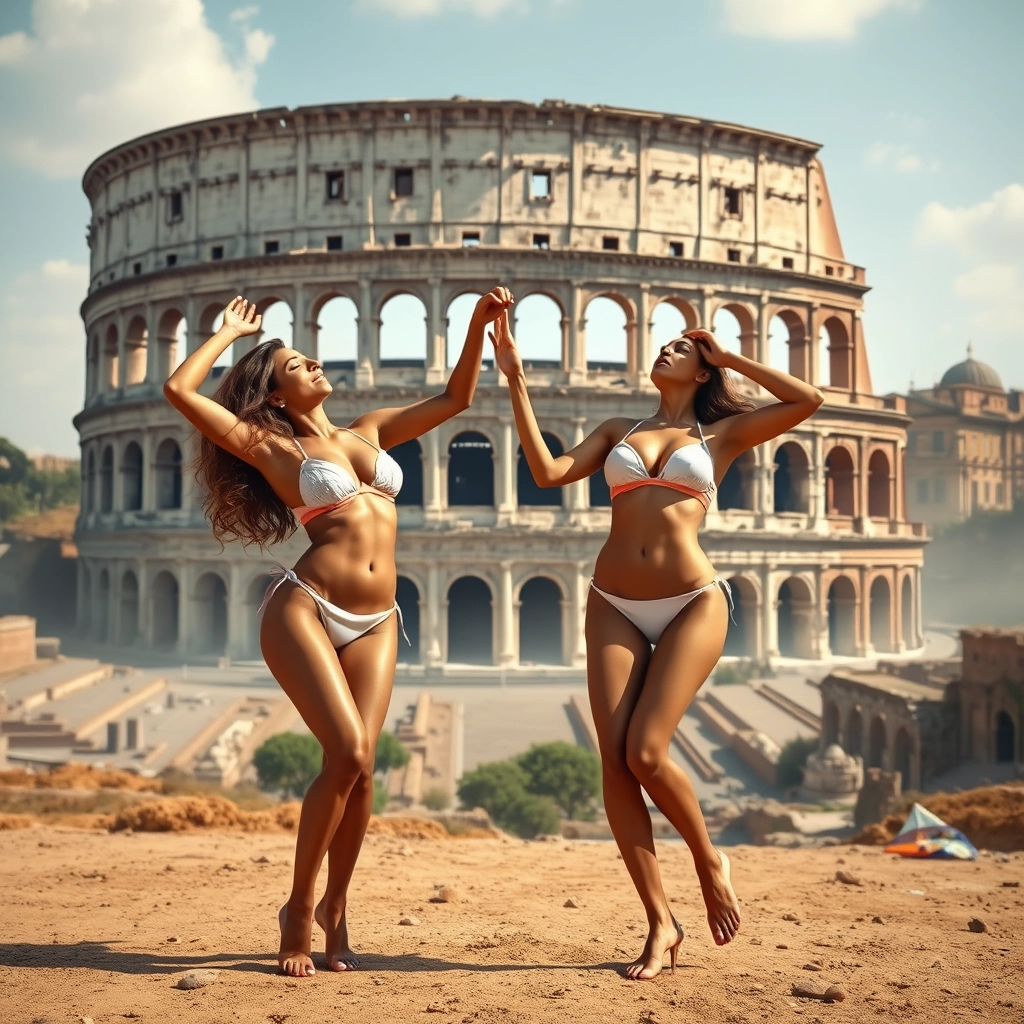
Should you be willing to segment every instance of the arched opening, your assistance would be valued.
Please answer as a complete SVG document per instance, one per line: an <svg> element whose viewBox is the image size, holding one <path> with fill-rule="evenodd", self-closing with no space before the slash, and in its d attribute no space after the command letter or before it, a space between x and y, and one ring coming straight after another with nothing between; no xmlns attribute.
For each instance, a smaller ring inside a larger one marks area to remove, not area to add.
<svg viewBox="0 0 1024 1024"><path fill-rule="evenodd" d="M481 296L475 292L461 294L450 302L446 314L446 366L453 367L461 354L467 337L469 327L476 304ZM493 367L493 348L487 336L488 326L485 337L481 359L481 365L485 367ZM517 336L517 345L522 355L522 344Z"/></svg>
<svg viewBox="0 0 1024 1024"><path fill-rule="evenodd" d="M107 329L104 342L101 369L101 385L100 390L105 392L117 389L120 381L118 341L118 332L116 326L112 324Z"/></svg>
<svg viewBox="0 0 1024 1024"><path fill-rule="evenodd" d="M265 306L261 302L259 306L262 316L261 331L258 340L280 340L288 347L293 347L293 312L288 302L280 299L270 299ZM246 349L251 347L252 339L242 339L243 342L248 342ZM221 320L223 316L223 310L221 310Z"/></svg>
<svg viewBox="0 0 1024 1024"><path fill-rule="evenodd" d="M885 755L887 740L885 724L881 716L876 716L871 722L869 730L867 767L885 768Z"/></svg>
<svg viewBox="0 0 1024 1024"><path fill-rule="evenodd" d="M227 643L228 622L227 605L227 588L221 576L211 571L201 576L196 585L195 596L195 630L194 634L196 650L203 654L223 654Z"/></svg>
<svg viewBox="0 0 1024 1024"><path fill-rule="evenodd" d="M555 582L545 577L535 577L525 582L520 591L519 628L519 659L521 664L545 664L558 665L563 663L561 591Z"/></svg>
<svg viewBox="0 0 1024 1024"><path fill-rule="evenodd" d="M896 734L894 742L894 769L901 773L901 783L904 790L910 789L912 785L912 742L906 727L900 727Z"/></svg>
<svg viewBox="0 0 1024 1024"><path fill-rule="evenodd" d="M123 508L128 511L136 511L142 509L143 487L143 458L141 446L136 441L131 441L126 445L122 455L121 470L122 474Z"/></svg>
<svg viewBox="0 0 1024 1024"><path fill-rule="evenodd" d="M741 336L744 332L736 313L725 306L715 311L713 315L713 324L711 329L715 336L727 351L742 355L742 343Z"/></svg>
<svg viewBox="0 0 1024 1024"><path fill-rule="evenodd" d="M153 641L155 646L166 649L177 644L179 632L179 588L177 579L167 570L160 572L154 579L152 589L152 607Z"/></svg>
<svg viewBox="0 0 1024 1024"><path fill-rule="evenodd" d="M727 636L723 654L736 657L753 658L757 657L757 595L753 584L748 580L739 576L734 576L728 581L732 591L734 606L733 615L729 622Z"/></svg>
<svg viewBox="0 0 1024 1024"><path fill-rule="evenodd" d="M769 362L772 367L782 370L805 381L808 376L806 362L806 334L803 322L798 314L792 310L784 310L773 316L769 324Z"/></svg>
<svg viewBox="0 0 1024 1024"><path fill-rule="evenodd" d="M824 748L840 742L840 714L838 706L834 701L827 701L824 706L822 720L822 735Z"/></svg>
<svg viewBox="0 0 1024 1024"><path fill-rule="evenodd" d="M901 615L902 637L905 648L910 649L915 649L919 646L914 621L913 596L912 582L910 577L904 577L901 586Z"/></svg>
<svg viewBox="0 0 1024 1024"><path fill-rule="evenodd" d="M586 352L587 368L597 370L626 370L628 354L627 313L618 302L606 296L599 296L589 301L584 314L586 329Z"/></svg>
<svg viewBox="0 0 1024 1024"><path fill-rule="evenodd" d="M351 368L355 366L358 348L358 311L356 305L350 298L343 296L336 296L324 303L320 309L317 318L317 359L326 368Z"/></svg>
<svg viewBox="0 0 1024 1024"><path fill-rule="evenodd" d="M94 621L96 629L95 636L100 643L106 643L110 638L109 634L110 618L110 577L108 572L105 568L100 571L97 582L96 603Z"/></svg>
<svg viewBox="0 0 1024 1024"><path fill-rule="evenodd" d="M525 367L556 369L562 366L563 311L556 301L547 295L535 293L525 297L512 307L514 337Z"/></svg>
<svg viewBox="0 0 1024 1024"><path fill-rule="evenodd" d="M610 507L611 503L610 491L602 468L589 477L588 483L589 491L589 506L593 508Z"/></svg>
<svg viewBox="0 0 1024 1024"><path fill-rule="evenodd" d="M415 583L406 577L400 575L397 580L396 600L401 610L403 624L409 643L405 643L405 638L399 637L397 659L399 663L420 663L420 598L419 591Z"/></svg>
<svg viewBox="0 0 1024 1024"><path fill-rule="evenodd" d="M869 462L869 516L873 518L890 519L890 465L886 454L880 450L876 450L871 456Z"/></svg>
<svg viewBox="0 0 1024 1024"><path fill-rule="evenodd" d="M148 329L145 319L140 316L134 316L130 322L126 333L125 344L125 384L130 385L142 383L146 380L148 336Z"/></svg>
<svg viewBox="0 0 1024 1024"><path fill-rule="evenodd" d="M425 306L421 299L410 293L402 293L392 296L382 307L380 313L380 366L385 367L425 367L427 354L427 315Z"/></svg>
<svg viewBox="0 0 1024 1024"><path fill-rule="evenodd" d="M485 435L472 431L467 431L456 436L449 445L448 484L448 503L449 507L462 506L494 506L494 495L493 449L490 440Z"/></svg>
<svg viewBox="0 0 1024 1024"><path fill-rule="evenodd" d="M447 612L448 642L447 659L449 663L480 664L491 664L493 660L492 621L492 598L490 589L484 581L477 577L467 576L458 579L449 587Z"/></svg>
<svg viewBox="0 0 1024 1024"><path fill-rule="evenodd" d="M1015 724L1010 715L1005 710L997 713L996 718L995 741L995 760L999 763L1013 763L1016 759L1016 751Z"/></svg>
<svg viewBox="0 0 1024 1024"><path fill-rule="evenodd" d="M802 447L794 442L786 442L776 450L774 460L774 509L776 513L794 512L806 514L809 510L809 496L810 476L808 459Z"/></svg>
<svg viewBox="0 0 1024 1024"><path fill-rule="evenodd" d="M876 652L888 652L892 651L891 630L891 592L888 580L884 577L878 576L873 581L869 592L870 612L871 643Z"/></svg>
<svg viewBox="0 0 1024 1024"><path fill-rule="evenodd" d="M834 655L855 656L857 652L856 635L856 592L852 582L847 576L839 576L830 585L827 598L830 651Z"/></svg>
<svg viewBox="0 0 1024 1024"><path fill-rule="evenodd" d="M182 455L180 447L173 439L168 438L161 442L156 451L154 466L156 489L156 507L161 510L182 508Z"/></svg>
<svg viewBox="0 0 1024 1024"><path fill-rule="evenodd" d="M178 309L169 309L162 314L158 325L157 354L157 380L163 382L183 360L187 351L187 343L188 323Z"/></svg>
<svg viewBox="0 0 1024 1024"><path fill-rule="evenodd" d="M852 756L861 756L863 749L863 720L859 708L854 708L850 713L847 722L843 747L846 753Z"/></svg>
<svg viewBox="0 0 1024 1024"><path fill-rule="evenodd" d="M261 331L256 335L238 339L216 358L214 368L228 368L250 347L262 339L277 338L276 334L268 334L266 315L262 314ZM217 303L206 305L200 317L198 345L202 343L219 330L223 323L225 307Z"/></svg>
<svg viewBox="0 0 1024 1024"><path fill-rule="evenodd" d="M419 440L414 438L389 450L389 454L400 466L403 476L402 487L396 499L396 504L402 506L423 506L423 473L422 450Z"/></svg>
<svg viewBox="0 0 1024 1024"><path fill-rule="evenodd" d="M855 476L853 458L845 447L837 445L830 449L825 461L826 497L827 514L853 517L855 513Z"/></svg>
<svg viewBox="0 0 1024 1024"><path fill-rule="evenodd" d="M111 512L113 508L114 460L114 454L112 446L108 445L103 449L100 468L100 511L106 513Z"/></svg>
<svg viewBox="0 0 1024 1024"><path fill-rule="evenodd" d="M260 644L260 621L258 614L267 590L274 578L269 574L262 574L251 581L247 589L245 622L246 636L245 650L247 658L254 659L260 659L262 655Z"/></svg>
<svg viewBox="0 0 1024 1024"><path fill-rule="evenodd" d="M642 372L649 373L661 348L677 338L686 330L697 326L698 317L690 304L678 299L669 298L661 300L655 305L651 314L650 327L651 365L640 368Z"/></svg>
<svg viewBox="0 0 1024 1024"><path fill-rule="evenodd" d="M823 325L819 336L821 344L819 351L820 383L824 384L827 376L827 382L830 387L847 389L851 388L852 374L852 349L850 345L848 332L843 322L835 317L830 317Z"/></svg>
<svg viewBox="0 0 1024 1024"><path fill-rule="evenodd" d="M131 646L136 642L138 635L139 607L139 590L137 578L131 570L125 572L122 578L120 588L119 643L123 646Z"/></svg>
<svg viewBox="0 0 1024 1024"><path fill-rule="evenodd" d="M562 501L562 491L561 487L542 488L535 481L527 461L523 454L522 446L519 446L517 456L517 501L519 506L560 506ZM556 458L563 454L564 449L558 437L548 432L542 432L542 437L551 455Z"/></svg>
<svg viewBox="0 0 1024 1024"><path fill-rule="evenodd" d="M96 465L95 452L91 449L88 453L86 461L85 500L86 512L90 513L96 510Z"/></svg>
<svg viewBox="0 0 1024 1024"><path fill-rule="evenodd" d="M754 510L754 485L756 474L756 463L753 451L747 451L734 460L727 470L718 488L717 497L719 511L726 511L731 509Z"/></svg>
<svg viewBox="0 0 1024 1024"><path fill-rule="evenodd" d="M795 658L810 658L812 650L811 623L812 606L809 588L804 581L796 577L790 577L779 587L777 616L778 630L778 648L780 656Z"/></svg>

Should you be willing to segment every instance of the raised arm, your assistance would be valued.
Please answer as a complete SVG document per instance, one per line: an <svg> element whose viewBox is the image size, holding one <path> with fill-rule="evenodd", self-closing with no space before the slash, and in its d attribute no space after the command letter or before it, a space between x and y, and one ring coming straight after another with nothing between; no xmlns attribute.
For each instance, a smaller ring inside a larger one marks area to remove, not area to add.
<svg viewBox="0 0 1024 1024"><path fill-rule="evenodd" d="M442 393L408 406L377 410L360 417L353 423L353 427L371 428L376 430L380 447L387 449L421 436L440 424L468 408L472 402L478 380L482 358L484 335L487 325L507 310L514 300L507 288L496 287L477 302L460 356Z"/></svg>
<svg viewBox="0 0 1024 1024"><path fill-rule="evenodd" d="M507 379L514 414L523 452L535 481L541 487L562 486L588 477L602 465L612 447L629 428L625 420L610 420L603 423L574 448L560 456L553 457L543 439L528 393L522 362L511 334L506 310L495 323L495 330L489 336L494 346L497 365Z"/></svg>
<svg viewBox="0 0 1024 1024"><path fill-rule="evenodd" d="M728 417L714 424L718 450L724 458L730 459L793 428L813 414L823 402L824 396L819 389L786 373L724 349L711 334L695 339L706 362L741 374L767 390L778 402L747 412Z"/></svg>
<svg viewBox="0 0 1024 1024"><path fill-rule="evenodd" d="M238 338L256 333L260 329L261 317L256 311L255 304L248 304L240 295L225 308L222 327L201 346L184 360L165 382L163 390L169 402L211 441L233 454L251 462L251 428L222 405L200 394L198 390L219 357Z"/></svg>

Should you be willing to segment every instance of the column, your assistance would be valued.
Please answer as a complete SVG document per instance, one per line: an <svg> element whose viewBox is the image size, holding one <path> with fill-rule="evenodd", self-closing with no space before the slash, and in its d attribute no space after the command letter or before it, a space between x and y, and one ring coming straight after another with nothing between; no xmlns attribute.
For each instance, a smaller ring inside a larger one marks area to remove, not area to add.
<svg viewBox="0 0 1024 1024"><path fill-rule="evenodd" d="M755 359L765 365L770 365L770 350L769 329L770 319L768 305L770 295L766 292L762 292L758 306L757 319L757 334Z"/></svg>
<svg viewBox="0 0 1024 1024"><path fill-rule="evenodd" d="M590 575L588 563L580 561L575 564L574 590L570 618L570 664L576 667L586 666L585 614L589 591Z"/></svg>
<svg viewBox="0 0 1024 1024"><path fill-rule="evenodd" d="M816 328L820 303L812 302L808 310L807 364L808 372L807 381L817 387L822 383L821 368L821 359L819 339L818 335L821 330Z"/></svg>
<svg viewBox="0 0 1024 1024"><path fill-rule="evenodd" d="M155 439L152 431L147 430L143 434L141 441L142 457L143 462L142 469L142 492L141 511L154 511L156 507L156 481L154 464L155 456Z"/></svg>
<svg viewBox="0 0 1024 1024"><path fill-rule="evenodd" d="M569 334L569 384L583 384L586 380L585 324L582 312L582 299L581 282L573 281L571 285L571 300Z"/></svg>
<svg viewBox="0 0 1024 1024"><path fill-rule="evenodd" d="M710 286L704 286L701 290L701 297L699 303L698 314L700 318L700 322L698 326L707 330L712 330L714 311L713 301L715 293L715 289Z"/></svg>
<svg viewBox="0 0 1024 1024"><path fill-rule="evenodd" d="M762 610L762 633L764 645L764 653L767 660L779 655L778 644L777 597L774 576L775 565L767 565L761 570Z"/></svg>
<svg viewBox="0 0 1024 1024"><path fill-rule="evenodd" d="M149 565L146 559L136 559L133 567L138 581L138 616L136 644L152 648L153 644L152 617L152 602L150 590L150 578Z"/></svg>
<svg viewBox="0 0 1024 1024"><path fill-rule="evenodd" d="M189 609L190 575L187 564L180 560L177 564L177 575L179 588L178 595L178 639L175 649L176 653L184 657L188 654L190 643L190 622Z"/></svg>
<svg viewBox="0 0 1024 1024"><path fill-rule="evenodd" d="M588 479L584 479L568 485L564 488L565 494L564 507L571 512L585 511L589 506L589 490ZM573 429L571 446L575 447L584 440L586 419L582 417L574 417L572 421Z"/></svg>
<svg viewBox="0 0 1024 1024"><path fill-rule="evenodd" d="M123 390L127 380L127 349L125 333L125 318L123 312L119 310L116 319L118 335L117 342L117 379L114 386L118 389Z"/></svg>
<svg viewBox="0 0 1024 1024"><path fill-rule="evenodd" d="M767 517L774 515L774 456L768 444L759 447L760 462L757 467L757 475L759 482L760 514Z"/></svg>
<svg viewBox="0 0 1024 1024"><path fill-rule="evenodd" d="M440 443L437 429L428 432L421 440L423 451L423 494L425 515L427 519L439 519L443 512L441 463L439 449Z"/></svg>
<svg viewBox="0 0 1024 1024"><path fill-rule="evenodd" d="M810 482L811 488L809 496L809 517L812 522L827 515L826 500L826 488L824 458L824 439L821 433L813 434L812 452L813 464L810 469Z"/></svg>
<svg viewBox="0 0 1024 1024"><path fill-rule="evenodd" d="M297 227L293 235L293 248L306 248L309 243L306 214L308 187L308 139L304 119L300 116L293 119L296 135L296 203L295 222ZM315 350L309 353L315 357Z"/></svg>
<svg viewBox="0 0 1024 1024"><path fill-rule="evenodd" d="M244 135L240 141L239 150L239 233L241 244L235 255L241 258L249 256L249 145L248 135ZM188 317L190 348L194 345L193 336L197 331L193 319Z"/></svg>
<svg viewBox="0 0 1024 1024"><path fill-rule="evenodd" d="M433 108L430 112L430 168L431 212L429 234L429 241L432 246L444 245L443 228L443 208L441 150L441 111Z"/></svg>
<svg viewBox="0 0 1024 1024"><path fill-rule="evenodd" d="M636 215L636 225L633 251L639 253L641 249L640 239L645 224L647 181L649 174L649 150L650 124L646 121L641 121L638 128L637 147Z"/></svg>
<svg viewBox="0 0 1024 1024"><path fill-rule="evenodd" d="M868 574L872 566L861 567L859 574L858 603L856 607L856 620L859 632L859 642L857 646L859 656L870 657L875 653L871 639L870 593L867 584Z"/></svg>
<svg viewBox="0 0 1024 1024"><path fill-rule="evenodd" d="M500 584L497 609L498 619L498 635L499 639L497 663L501 666L508 666L517 662L513 599L512 562L505 560L500 563Z"/></svg>
<svg viewBox="0 0 1024 1024"><path fill-rule="evenodd" d="M246 619L249 610L246 605L243 587L243 570L246 564L232 561L229 566L227 602L227 631L226 656L235 659L243 659L248 655L247 646L248 633Z"/></svg>
<svg viewBox="0 0 1024 1024"><path fill-rule="evenodd" d="M707 257L703 250L703 235L707 228L708 218L707 212L710 181L710 150L712 133L711 129L705 129L701 141L699 164L698 193L698 222L694 258Z"/></svg>
<svg viewBox="0 0 1024 1024"><path fill-rule="evenodd" d="M447 645L446 639L442 645L442 630L446 624L441 623L443 611L440 592L439 568L435 563L431 563L428 569L427 580L427 614L421 621L421 631L424 635L421 645L424 663L428 665L438 665L442 663Z"/></svg>
<svg viewBox="0 0 1024 1024"><path fill-rule="evenodd" d="M427 384L444 384L446 377L446 334L447 320L441 316L441 280L431 278L428 283L430 291L430 299L428 313L427 356L425 380Z"/></svg>
<svg viewBox="0 0 1024 1024"><path fill-rule="evenodd" d="M200 215L199 204L200 200L199 151L200 140L199 133L195 131L192 135L191 156L191 181L189 185L190 194L189 227L189 240L191 241L192 259L196 262L201 261L199 234Z"/></svg>
<svg viewBox="0 0 1024 1024"><path fill-rule="evenodd" d="M371 283L365 279L359 279L359 288L357 357L356 374L356 386L360 388L368 388L373 386L376 366L378 365L379 347L379 318L374 317L372 301Z"/></svg>
<svg viewBox="0 0 1024 1024"><path fill-rule="evenodd" d="M567 245L571 246L573 241L573 229L578 224L582 211L583 179L584 164L585 160L583 148L583 142L585 119L582 113L578 112L573 115L570 167L570 187L568 225L569 231Z"/></svg>
<svg viewBox="0 0 1024 1024"><path fill-rule="evenodd" d="M88 634L89 614L91 599L91 595L86 584L86 573L91 574L88 563L82 558L79 558L76 574L76 630L80 636Z"/></svg>
<svg viewBox="0 0 1024 1024"><path fill-rule="evenodd" d="M163 383L160 379L159 360L159 354L161 343L159 336L159 326L155 321L155 308L152 301L147 301L144 314L147 326L147 342L145 382L150 383Z"/></svg>
<svg viewBox="0 0 1024 1024"><path fill-rule="evenodd" d="M762 231L761 222L764 208L765 176L764 171L765 159L764 144L763 140L758 142L758 151L755 166L754 211L754 265L761 265L761 260L759 248Z"/></svg>
<svg viewBox="0 0 1024 1024"><path fill-rule="evenodd" d="M817 650L816 657L820 660L829 660L831 656L826 589L823 582L825 575L831 568L827 563L816 568L815 573L815 590L814 599L816 610L817 639L816 644Z"/></svg>
<svg viewBox="0 0 1024 1024"><path fill-rule="evenodd" d="M374 147L374 129L372 123L364 126L362 144L361 188L366 222L366 239L363 247L373 247L375 243L374 212L373 199L375 162Z"/></svg>
<svg viewBox="0 0 1024 1024"><path fill-rule="evenodd" d="M640 287L637 306L635 337L635 373L638 387L640 386L649 373L652 364L651 337L651 318L650 289L648 284L644 283Z"/></svg>
<svg viewBox="0 0 1024 1024"><path fill-rule="evenodd" d="M868 438L861 435L858 439L858 464L856 468L855 495L856 503L854 513L860 520L860 532L870 534L869 505Z"/></svg>
<svg viewBox="0 0 1024 1024"><path fill-rule="evenodd" d="M497 507L499 515L510 516L515 512L517 505L515 478L516 454L514 446L514 424L511 417L503 416L499 418L500 438L496 469L497 477L496 483Z"/></svg>
<svg viewBox="0 0 1024 1024"><path fill-rule="evenodd" d="M294 284L292 309L293 321L293 332L292 347L304 355L316 358L315 329L311 332L307 314L305 289L301 281Z"/></svg>

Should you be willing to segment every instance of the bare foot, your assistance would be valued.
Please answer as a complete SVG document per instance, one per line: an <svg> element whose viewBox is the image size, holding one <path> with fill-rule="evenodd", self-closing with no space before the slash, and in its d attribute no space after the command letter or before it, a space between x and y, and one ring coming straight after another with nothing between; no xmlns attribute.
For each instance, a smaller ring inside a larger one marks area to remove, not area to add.
<svg viewBox="0 0 1024 1024"><path fill-rule="evenodd" d="M328 909L326 895L316 907L313 917L325 933L326 943L326 962L328 969L340 972L356 969L359 965L359 959L349 946L348 939L345 902Z"/></svg>
<svg viewBox="0 0 1024 1024"><path fill-rule="evenodd" d="M315 969L310 955L311 937L311 922L304 919L294 919L294 915L290 915L287 903L279 910L279 923L281 931L281 943L278 959L280 969L284 974L294 977L307 977L315 974Z"/></svg>
<svg viewBox="0 0 1024 1024"><path fill-rule="evenodd" d="M625 974L631 980L650 980L658 976L663 971L663 963L666 953L670 953L672 974L675 969L678 949L682 942L684 935L682 927L673 918L670 924L656 925L650 931L641 956L627 967Z"/></svg>
<svg viewBox="0 0 1024 1024"><path fill-rule="evenodd" d="M730 860L722 851L716 851L720 862L711 864L707 875L700 879L707 912L708 921L715 943L724 946L734 938L739 929L741 920L738 902L730 880Z"/></svg>

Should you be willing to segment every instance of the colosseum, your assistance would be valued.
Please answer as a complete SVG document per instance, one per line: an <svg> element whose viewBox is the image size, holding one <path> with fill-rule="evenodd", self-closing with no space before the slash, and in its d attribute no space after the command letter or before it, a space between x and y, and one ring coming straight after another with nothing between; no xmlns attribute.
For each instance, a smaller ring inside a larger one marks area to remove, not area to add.
<svg viewBox="0 0 1024 1024"><path fill-rule="evenodd" d="M863 333L864 269L845 260L816 144L786 135L679 115L571 104L474 101L456 97L449 101L394 101L270 109L171 128L122 144L93 161L82 182L92 208L90 289L83 305L87 367L85 404L75 421L81 439L84 495L78 524L80 629L99 643L167 649L168 656L258 658L254 616L272 563L293 560L304 546L301 532L276 550L220 549L210 533L189 467L190 429L162 398L161 384L178 361L209 334L229 298L244 293L265 313L265 328L322 361L335 388L327 413L340 424L369 408L412 402L440 388L460 346L474 298L500 281L515 292L517 333L548 445L559 453L609 415L650 415L657 396L647 376L654 349L685 326L707 325L748 356L778 365L824 389L826 401L810 422L739 460L725 477L703 528L703 544L739 598L726 654L762 660L906 651L921 646L920 592L924 529L906 520L904 455L908 418L901 397L873 395ZM609 494L600 476L553 492L537 489L521 457L504 383L486 359L474 405L467 413L393 452L406 472L399 510L399 597L412 644L401 653L400 675L411 679L579 679L584 665L583 611L592 565L609 524Z"/></svg>

